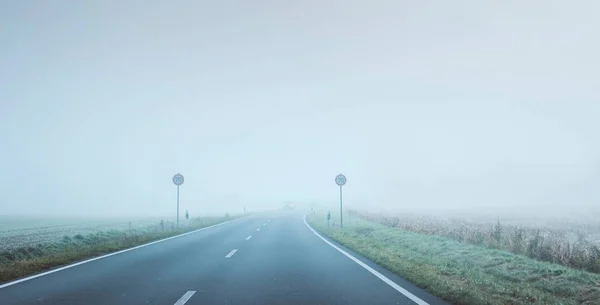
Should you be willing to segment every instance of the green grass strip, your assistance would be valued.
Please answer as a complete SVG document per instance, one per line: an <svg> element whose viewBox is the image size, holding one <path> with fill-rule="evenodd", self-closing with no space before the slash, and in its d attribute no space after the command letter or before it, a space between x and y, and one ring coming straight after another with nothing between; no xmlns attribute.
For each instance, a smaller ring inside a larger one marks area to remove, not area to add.
<svg viewBox="0 0 600 305"><path fill-rule="evenodd" d="M65 236L58 242L37 245L33 247L24 247L0 252L0 283L6 282L45 271L64 265L141 245L147 243L206 227L237 218L230 216L223 217L205 217L193 219L188 227L177 229L169 228L149 230L112 230L83 235Z"/></svg>
<svg viewBox="0 0 600 305"><path fill-rule="evenodd" d="M438 236L424 235L388 227L356 218L346 219L344 228L334 227L328 228L325 217L310 215L308 219L309 224L324 235L347 247L433 294L455 304L487 304L494 305L517 304L600 304L600 275L550 263L542 262L526 257L503 251L463 243Z"/></svg>

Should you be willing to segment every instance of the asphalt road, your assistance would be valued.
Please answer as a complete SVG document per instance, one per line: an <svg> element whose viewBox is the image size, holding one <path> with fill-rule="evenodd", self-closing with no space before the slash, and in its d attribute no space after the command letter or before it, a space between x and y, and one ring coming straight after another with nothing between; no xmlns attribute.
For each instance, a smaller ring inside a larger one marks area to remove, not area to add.
<svg viewBox="0 0 600 305"><path fill-rule="evenodd" d="M225 304L229 305L246 304L406 304L437 305L445 303L358 255L334 243L329 244L313 232L304 222L303 215L296 212L279 212L246 217L200 231L86 263L1 288L0 293L0 305L45 304L89 304L94 305L143 304L178 305ZM349 255L344 254L332 246L336 246Z"/></svg>

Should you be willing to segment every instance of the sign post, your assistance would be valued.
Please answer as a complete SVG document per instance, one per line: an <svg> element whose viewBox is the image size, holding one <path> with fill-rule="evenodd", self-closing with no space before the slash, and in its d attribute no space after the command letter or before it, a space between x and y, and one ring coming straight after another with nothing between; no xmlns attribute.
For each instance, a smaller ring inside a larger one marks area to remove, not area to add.
<svg viewBox="0 0 600 305"><path fill-rule="evenodd" d="M177 186L177 216L176 220L177 224L177 227L179 227L179 188L182 183L183 185L184 180L184 176L178 173L175 175L174 175L172 179L174 184Z"/></svg>
<svg viewBox="0 0 600 305"><path fill-rule="evenodd" d="M335 181L338 186L339 186L340 190L340 227L343 227L343 218L342 199L342 187L346 184L347 180L345 176L342 174L340 174L336 176Z"/></svg>

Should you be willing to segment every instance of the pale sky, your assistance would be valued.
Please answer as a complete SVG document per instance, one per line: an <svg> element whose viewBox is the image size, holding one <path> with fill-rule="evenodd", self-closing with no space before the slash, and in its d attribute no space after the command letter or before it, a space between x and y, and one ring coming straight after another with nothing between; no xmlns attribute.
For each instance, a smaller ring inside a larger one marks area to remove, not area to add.
<svg viewBox="0 0 600 305"><path fill-rule="evenodd" d="M175 189L170 178L179 171L187 178L181 189L182 208L189 208L192 214L267 208L288 200L335 204L339 198L334 176L342 172L349 178L343 194L346 206L365 209L437 208L456 209L492 209L500 207L516 211L553 207L582 211L600 204L600 1L107 1L0 1L0 213L75 214L141 213L165 216L174 213Z"/></svg>

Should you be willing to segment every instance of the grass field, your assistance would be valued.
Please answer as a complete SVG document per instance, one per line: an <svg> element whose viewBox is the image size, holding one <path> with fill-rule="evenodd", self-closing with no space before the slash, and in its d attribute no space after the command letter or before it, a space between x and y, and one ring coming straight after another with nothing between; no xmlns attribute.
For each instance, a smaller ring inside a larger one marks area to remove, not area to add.
<svg viewBox="0 0 600 305"><path fill-rule="evenodd" d="M474 245L449 238L432 234L422 234L352 216L346 218L343 229L336 226L328 228L324 215L313 215L308 218L309 223L320 232L332 239L383 266L402 277L423 288L455 304L488 304L492 305L517 304L600 304L600 275L547 262L542 262L525 256L487 247L483 245Z"/></svg>
<svg viewBox="0 0 600 305"><path fill-rule="evenodd" d="M152 219L133 221L130 230L129 221L115 220L97 220L83 223L78 220L70 221L66 219L48 220L44 223L40 222L28 225L22 221L8 229L0 232L0 282L5 282L77 261L96 256L132 247L192 230L215 224L238 217L226 215L219 217L200 217L181 222L179 229L175 228L172 222L165 222L161 225L160 220ZM6 221L3 228L9 228Z"/></svg>
<svg viewBox="0 0 600 305"><path fill-rule="evenodd" d="M42 244L60 241L65 236L70 236L79 234L84 235L109 230L146 229L160 225L160 218L124 219L126 218L102 218L46 217L0 216L0 251L24 247L30 247Z"/></svg>
<svg viewBox="0 0 600 305"><path fill-rule="evenodd" d="M534 259L563 265L596 273L600 273L600 223L594 220L587 221L570 219L536 219L528 217L511 217L506 215L502 217L490 217L482 218L461 216L447 217L404 214L391 215L380 213L369 213L354 211L347 211L352 215L387 226L422 234L443 236L464 243L479 245L527 256Z"/></svg>

